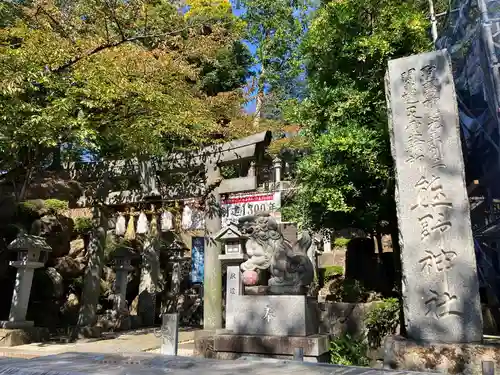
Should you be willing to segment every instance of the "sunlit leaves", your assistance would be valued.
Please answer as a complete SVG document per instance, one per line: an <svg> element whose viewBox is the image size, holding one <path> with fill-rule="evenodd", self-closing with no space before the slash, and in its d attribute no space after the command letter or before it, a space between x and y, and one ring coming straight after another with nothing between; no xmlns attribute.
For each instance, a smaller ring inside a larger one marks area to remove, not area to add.
<svg viewBox="0 0 500 375"><path fill-rule="evenodd" d="M393 177L388 135L385 97L383 80L388 60L427 50L431 44L427 34L428 22L425 17L425 8L422 1L376 0L326 1L316 12L302 47L303 57L308 73L308 97L294 108L287 111L289 118L303 125L310 139L309 155L301 161L299 168L299 187L294 209L295 217L310 226L335 228L353 226L373 231L382 220L393 219Z"/></svg>
<svg viewBox="0 0 500 375"><path fill-rule="evenodd" d="M289 1L285 0L240 0L239 4L244 12L242 17L246 24L245 38L256 47L255 58L258 65L257 70L256 90L260 93L262 99L264 93L270 93L283 99L288 98L293 90L294 82L303 70L300 57L300 52L298 48L305 33L307 23L309 19L308 12L310 5L310 0ZM278 101L275 106L281 106Z"/></svg>
<svg viewBox="0 0 500 375"><path fill-rule="evenodd" d="M39 150L33 153L44 154L44 150L68 143L75 149L86 149L106 157L114 158L145 154L162 154L180 147L195 147L210 142L212 135L221 131L220 121L233 115L240 106L242 95L238 89L246 77L248 62L233 56L241 27L225 1L220 2L225 11L212 13L209 17L193 13L187 18L168 0L134 0L122 1L76 0L71 1L35 0L27 4L1 4L0 13L6 17L0 27L0 135L1 169L7 169L14 164L24 163L22 154L29 150ZM218 68L227 71L232 81L224 85L214 81Z"/></svg>

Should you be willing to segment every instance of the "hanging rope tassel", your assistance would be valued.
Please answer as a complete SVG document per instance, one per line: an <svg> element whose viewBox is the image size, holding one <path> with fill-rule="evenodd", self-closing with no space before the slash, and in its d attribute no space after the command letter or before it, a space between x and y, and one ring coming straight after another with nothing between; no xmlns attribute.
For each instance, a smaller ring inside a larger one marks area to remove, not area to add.
<svg viewBox="0 0 500 375"><path fill-rule="evenodd" d="M167 232L172 230L173 228L173 216L170 212L166 211L164 211L161 216L160 228L162 232Z"/></svg>
<svg viewBox="0 0 500 375"><path fill-rule="evenodd" d="M135 230L135 226L134 219L133 210L131 210L131 211L127 227L124 237L127 240L134 240L136 236Z"/></svg>
<svg viewBox="0 0 500 375"><path fill-rule="evenodd" d="M151 236L156 237L158 234L158 227L157 214L156 214L154 205L152 205L151 208L152 214L152 218L150 224L150 232Z"/></svg>
<svg viewBox="0 0 500 375"><path fill-rule="evenodd" d="M150 232L151 236L156 237L158 234L158 224L157 217L154 213L150 223Z"/></svg>
<svg viewBox="0 0 500 375"><path fill-rule="evenodd" d="M148 232L148 220L146 214L143 212L141 212L138 219L136 232L138 233L136 234L147 234Z"/></svg>
<svg viewBox="0 0 500 375"><path fill-rule="evenodd" d="M115 228L115 235L119 236L123 236L125 234L126 230L126 220L122 213L119 213L119 214L116 221Z"/></svg>
<svg viewBox="0 0 500 375"><path fill-rule="evenodd" d="M193 225L192 218L192 212L191 208L187 205L185 205L183 210L182 217L181 225L182 229L186 230L191 229L192 225Z"/></svg>

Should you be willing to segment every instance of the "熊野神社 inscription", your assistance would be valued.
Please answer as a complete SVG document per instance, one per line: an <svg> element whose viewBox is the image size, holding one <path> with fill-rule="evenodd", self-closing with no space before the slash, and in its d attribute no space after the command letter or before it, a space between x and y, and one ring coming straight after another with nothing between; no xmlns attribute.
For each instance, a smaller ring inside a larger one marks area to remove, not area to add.
<svg viewBox="0 0 500 375"><path fill-rule="evenodd" d="M390 122L392 151L396 167L397 183L397 201L403 275L403 297L406 327L409 338L426 341L468 342L480 341L482 337L482 320L479 300L478 283L468 203L465 186L462 154L458 124L458 112L448 54L445 50L390 61L386 79L386 85Z"/></svg>

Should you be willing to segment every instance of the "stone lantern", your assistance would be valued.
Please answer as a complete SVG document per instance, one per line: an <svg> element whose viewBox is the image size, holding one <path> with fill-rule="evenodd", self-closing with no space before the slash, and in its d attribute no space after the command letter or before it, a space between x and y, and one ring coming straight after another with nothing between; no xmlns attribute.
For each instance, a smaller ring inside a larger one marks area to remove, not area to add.
<svg viewBox="0 0 500 375"><path fill-rule="evenodd" d="M113 254L114 262L114 269L116 273L115 284L114 286L115 290L115 305L114 307L117 313L121 314L120 313L127 310L126 301L126 295L128 279L128 273L134 269L131 265L131 260L133 253L130 249L122 247L117 249Z"/></svg>
<svg viewBox="0 0 500 375"><path fill-rule="evenodd" d="M219 254L219 259L226 271L226 294L225 317L226 327L231 326L233 317L233 311L235 308L234 297L243 294L243 281L240 266L244 259L244 244L247 238L247 237L242 234L235 223L231 222L215 236L215 240L223 244L223 254Z"/></svg>
<svg viewBox="0 0 500 375"><path fill-rule="evenodd" d="M22 233L13 241L8 246L9 251L17 251L17 260L8 263L17 269L16 279L9 317L9 321L0 322L0 325L4 328L21 328L30 327L35 324L31 321L26 321L26 316L34 273L34 269L42 268L47 260L48 254L52 249L47 243L43 237Z"/></svg>
<svg viewBox="0 0 500 375"><path fill-rule="evenodd" d="M230 223L227 227L223 228L215 237L215 240L223 244L223 254L219 255L219 259L226 264L230 263L239 265L244 259L244 243L246 239L238 229L236 223Z"/></svg>

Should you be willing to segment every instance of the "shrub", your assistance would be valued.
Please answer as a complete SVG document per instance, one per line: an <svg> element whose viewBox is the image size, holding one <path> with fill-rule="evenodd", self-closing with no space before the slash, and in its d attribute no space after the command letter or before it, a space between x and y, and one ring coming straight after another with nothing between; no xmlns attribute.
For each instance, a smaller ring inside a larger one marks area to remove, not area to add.
<svg viewBox="0 0 500 375"><path fill-rule="evenodd" d="M346 238L340 237L336 238L335 238L334 242L334 246L337 247L346 247L351 240Z"/></svg>
<svg viewBox="0 0 500 375"><path fill-rule="evenodd" d="M342 297L342 301L352 303L362 303L367 302L368 297L370 293L365 288L362 283L357 280L344 280L343 287Z"/></svg>
<svg viewBox="0 0 500 375"><path fill-rule="evenodd" d="M354 338L347 334L346 335L338 337L331 341L329 350L330 358L330 363L347 366L369 366L368 350L368 346L365 340Z"/></svg>
<svg viewBox="0 0 500 375"><path fill-rule="evenodd" d="M324 280L325 282L330 280L338 276L344 275L344 269L342 266L338 266L337 265L333 266L330 266L325 268L324 273Z"/></svg>
<svg viewBox="0 0 500 375"><path fill-rule="evenodd" d="M36 216L39 209L39 207L37 207L36 203L32 201L22 201L24 202L20 202L18 207L21 212L31 214L35 216Z"/></svg>
<svg viewBox="0 0 500 375"><path fill-rule="evenodd" d="M83 236L87 234L92 230L93 226L92 220L91 218L83 217L79 217L74 219L74 232L79 236Z"/></svg>
<svg viewBox="0 0 500 375"><path fill-rule="evenodd" d="M400 321L400 304L398 299L394 298L390 298L376 303L367 313L365 320L365 325L367 333L367 340L370 347L375 348L380 347L382 341L387 335L394 334Z"/></svg>
<svg viewBox="0 0 500 375"><path fill-rule="evenodd" d="M343 275L336 275L330 279L331 281L329 285L329 293L328 300L335 302L360 303L370 302L380 297L372 292L367 290L358 280L346 280Z"/></svg>
<svg viewBox="0 0 500 375"><path fill-rule="evenodd" d="M50 214L60 214L67 210L68 210L68 202L55 199L48 199L44 201L44 205L47 210L48 210Z"/></svg>

